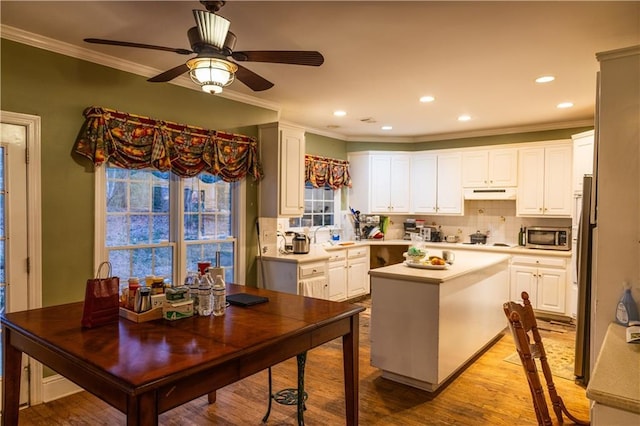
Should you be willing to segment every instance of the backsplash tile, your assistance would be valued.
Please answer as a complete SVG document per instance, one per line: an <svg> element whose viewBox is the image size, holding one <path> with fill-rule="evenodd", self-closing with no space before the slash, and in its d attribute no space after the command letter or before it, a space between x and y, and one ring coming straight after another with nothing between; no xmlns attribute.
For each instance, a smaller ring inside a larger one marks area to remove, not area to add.
<svg viewBox="0 0 640 426"><path fill-rule="evenodd" d="M461 216L393 215L388 229L384 239L402 239L404 235L404 221L408 218L425 219L425 226L432 226L441 227L443 235L458 235L461 242L470 242L469 236L477 231L488 234L488 244L498 243L517 244L518 234L520 227L541 226L571 226L571 218L532 218L516 217L516 202L512 200L466 200L464 208L465 215ZM353 239L353 226L348 222L343 228L345 239Z"/></svg>
<svg viewBox="0 0 640 426"><path fill-rule="evenodd" d="M517 244L520 227L541 226L556 226L571 227L572 222L570 218L546 218L516 217L516 202L512 200L466 200L464 208L465 216L394 215L390 215L390 225L385 235L386 240L402 239L404 235L404 222L407 218L424 219L426 226L432 226L441 227L444 236L457 234L461 242L469 242L471 234L479 231L488 235L487 243L491 244L496 243ZM340 222L339 227L341 240L355 240L355 234L350 212L343 210L340 214ZM329 239L329 229L325 228L318 232L318 241L325 241ZM288 219L278 219L277 229L288 229Z"/></svg>

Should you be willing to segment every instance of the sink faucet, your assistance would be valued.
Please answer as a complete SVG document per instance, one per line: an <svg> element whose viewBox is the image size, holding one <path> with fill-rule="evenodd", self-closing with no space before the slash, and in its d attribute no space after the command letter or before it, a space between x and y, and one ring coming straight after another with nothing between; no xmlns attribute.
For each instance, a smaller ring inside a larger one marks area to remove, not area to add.
<svg viewBox="0 0 640 426"><path fill-rule="evenodd" d="M330 226L328 225L323 225L319 227L318 227L314 230L313 241L314 244L318 243L317 242L317 234L318 230L323 228L327 228Z"/></svg>

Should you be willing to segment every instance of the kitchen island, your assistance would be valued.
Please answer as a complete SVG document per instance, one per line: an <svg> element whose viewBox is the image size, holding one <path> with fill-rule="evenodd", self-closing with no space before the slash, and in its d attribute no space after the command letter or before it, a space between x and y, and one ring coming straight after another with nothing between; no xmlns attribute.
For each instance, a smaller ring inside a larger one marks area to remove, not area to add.
<svg viewBox="0 0 640 426"><path fill-rule="evenodd" d="M445 270L417 269L401 263L369 271L371 279L371 365L382 369L382 377L428 391L433 392L477 354L493 342L500 335L507 325L501 305L509 299L509 255L502 253L483 253L466 250L454 251L456 257L454 263Z"/></svg>

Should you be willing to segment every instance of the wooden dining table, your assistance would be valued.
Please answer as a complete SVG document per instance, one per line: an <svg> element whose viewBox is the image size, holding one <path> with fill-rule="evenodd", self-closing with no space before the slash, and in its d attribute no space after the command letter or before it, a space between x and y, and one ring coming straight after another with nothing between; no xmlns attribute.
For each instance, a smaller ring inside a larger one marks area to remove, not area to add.
<svg viewBox="0 0 640 426"><path fill-rule="evenodd" d="M3 425L17 425L19 416L20 374L23 353L35 359L127 415L127 425L156 425L160 414L203 395L209 395L209 400L214 402L216 390L342 336L346 425L358 425L358 405L359 313L365 308L346 302L335 302L231 284L227 284L227 294L246 293L268 297L268 302L247 307L229 306L224 316L197 316L172 321L161 319L139 323L120 318L118 322L90 329L80 327L83 303L79 302L5 314L1 317L3 341L3 411L1 419Z"/></svg>

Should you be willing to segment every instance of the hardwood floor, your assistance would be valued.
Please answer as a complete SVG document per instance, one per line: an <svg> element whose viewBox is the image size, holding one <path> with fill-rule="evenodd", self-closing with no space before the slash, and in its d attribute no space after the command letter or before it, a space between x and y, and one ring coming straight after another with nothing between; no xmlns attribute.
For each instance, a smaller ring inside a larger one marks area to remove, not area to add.
<svg viewBox="0 0 640 426"><path fill-rule="evenodd" d="M380 378L380 371L370 365L369 323L367 310L361 317L360 352L360 425L535 425L536 421L526 380L521 366L503 361L515 351L512 336L505 334L435 395ZM263 371L253 376L219 390L216 404L208 405L206 395L160 416L161 425L260 425L267 408L267 372ZM305 382L309 397L305 414L305 424L327 426L344 424L344 391L343 386L341 340L335 340L313 350L308 353ZM110 425L127 423L124 415L85 391L58 400L25 409L20 414L20 425ZM589 419L589 407L584 388L569 380L556 377L554 381L558 392L571 412L579 418ZM296 362L294 358L273 367L274 391L296 386ZM296 425L295 407L274 403L268 425ZM564 327L563 333L542 331L543 340L573 341L575 334L573 327Z"/></svg>

